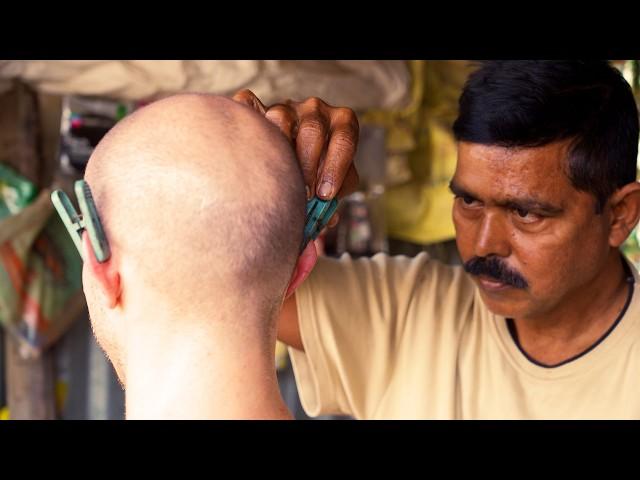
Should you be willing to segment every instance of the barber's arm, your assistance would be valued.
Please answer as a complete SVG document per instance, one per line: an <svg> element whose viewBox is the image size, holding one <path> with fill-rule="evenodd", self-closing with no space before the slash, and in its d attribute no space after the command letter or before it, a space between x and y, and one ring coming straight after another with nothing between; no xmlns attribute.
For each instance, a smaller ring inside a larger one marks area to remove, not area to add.
<svg viewBox="0 0 640 480"><path fill-rule="evenodd" d="M233 99L250 107L262 114L280 128L295 149L303 174L310 198L314 192L319 198L326 199L348 195L356 190L359 178L353 163L358 143L359 125L356 115L351 109L331 106L317 98L310 98L301 102L289 101L267 107L249 90L242 90L234 95ZM278 324L278 339L296 349L304 350L301 338L297 314L296 297L295 292L285 302ZM335 226L338 220L335 214L328 226Z"/></svg>
<svg viewBox="0 0 640 480"><path fill-rule="evenodd" d="M295 293L285 300L278 322L277 329L277 338L279 340L287 345L302 351L304 351L298 320L296 298Z"/></svg>

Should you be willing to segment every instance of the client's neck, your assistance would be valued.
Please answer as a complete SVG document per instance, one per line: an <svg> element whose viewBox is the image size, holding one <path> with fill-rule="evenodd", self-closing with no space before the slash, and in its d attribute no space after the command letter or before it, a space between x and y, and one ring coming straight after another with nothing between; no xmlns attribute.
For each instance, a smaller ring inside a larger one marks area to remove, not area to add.
<svg viewBox="0 0 640 480"><path fill-rule="evenodd" d="M277 381L275 362L275 327L261 333L260 329L247 327L260 324L245 315L239 316L225 314L223 318L209 318L205 321L186 321L185 317L170 319L145 315L145 320L129 322L127 356L124 360L126 384L126 418L131 419L288 419L292 418L281 396Z"/></svg>

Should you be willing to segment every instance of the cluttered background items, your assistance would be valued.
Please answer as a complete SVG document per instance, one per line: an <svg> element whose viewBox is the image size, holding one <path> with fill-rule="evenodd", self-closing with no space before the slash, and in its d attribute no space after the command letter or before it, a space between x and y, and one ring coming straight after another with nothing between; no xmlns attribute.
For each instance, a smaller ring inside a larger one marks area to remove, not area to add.
<svg viewBox="0 0 640 480"><path fill-rule="evenodd" d="M38 356L61 336L69 322L70 301L77 312L81 295L81 265L79 255L70 246L65 227L50 205L51 189L38 187L9 166L0 164L0 220L2 227L0 235L0 301L0 324L20 341L25 356ZM102 99L80 98L72 96L63 98L60 134L59 159L61 175L74 178L82 175L93 150L104 134L133 108L120 102Z"/></svg>
<svg viewBox="0 0 640 480"><path fill-rule="evenodd" d="M60 149L59 154L61 171L68 175L76 175L80 173L84 173L88 160L94 149L102 138L116 123L141 105L141 103L116 101L102 98L71 96L67 95L62 98L62 112L60 125Z"/></svg>
<svg viewBox="0 0 640 480"><path fill-rule="evenodd" d="M0 164L0 324L2 328L3 386L0 404L3 418L88 418L88 408L77 408L80 402L68 401L78 390L82 390L79 396L87 398L89 380L99 371L86 356L81 361L68 362L78 348L86 350L88 340L92 338L90 328L86 328L83 339L72 333L82 326L89 327L81 280L81 260L63 224L51 205L51 185L65 185L82 174L92 150L103 135L125 114L121 104L112 100L66 97L55 103L59 108L53 122L57 131L52 136L50 130L45 134L44 121L53 119L41 111L51 100L18 83L15 88L0 97L0 136L5 147ZM78 319L86 320L84 325L78 325Z"/></svg>

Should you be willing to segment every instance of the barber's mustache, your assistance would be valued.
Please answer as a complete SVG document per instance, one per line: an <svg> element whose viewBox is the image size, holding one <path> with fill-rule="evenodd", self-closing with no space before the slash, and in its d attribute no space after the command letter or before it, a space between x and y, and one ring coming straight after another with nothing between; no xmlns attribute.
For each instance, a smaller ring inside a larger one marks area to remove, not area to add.
<svg viewBox="0 0 640 480"><path fill-rule="evenodd" d="M517 271L508 267L499 257L493 256L487 257L474 257L463 264L464 270L471 275L483 275L505 284L512 286L516 288L524 289L528 288L528 283L524 277Z"/></svg>

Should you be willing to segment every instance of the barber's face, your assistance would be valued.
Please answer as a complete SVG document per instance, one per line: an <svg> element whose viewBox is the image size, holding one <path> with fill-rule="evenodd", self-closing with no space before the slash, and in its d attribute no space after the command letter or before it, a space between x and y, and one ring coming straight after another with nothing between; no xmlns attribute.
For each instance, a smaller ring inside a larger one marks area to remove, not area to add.
<svg viewBox="0 0 640 480"><path fill-rule="evenodd" d="M467 270L473 277L488 308L496 314L517 318L535 317L549 311L581 294L580 288L595 278L603 266L609 252L607 216L595 214L596 199L592 194L575 190L566 175L568 142L557 142L539 148L513 149L460 142L457 167L452 183L452 189L456 195L453 210L459 252Z"/></svg>

